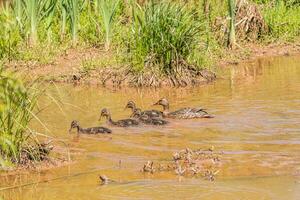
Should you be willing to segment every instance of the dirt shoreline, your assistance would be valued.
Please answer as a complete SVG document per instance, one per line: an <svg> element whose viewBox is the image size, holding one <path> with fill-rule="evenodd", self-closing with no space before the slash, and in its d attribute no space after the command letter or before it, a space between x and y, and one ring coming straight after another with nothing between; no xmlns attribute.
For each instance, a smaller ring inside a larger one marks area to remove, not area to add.
<svg viewBox="0 0 300 200"><path fill-rule="evenodd" d="M40 64L36 62L27 62L13 61L5 65L11 70L24 74L32 79L39 79L46 82L65 83L77 84L98 85L107 87L134 86L152 86L157 87L188 86L189 84L198 85L203 85L212 82L217 78L214 73L207 70L197 72L193 79L186 83L180 74L179 80L171 78L153 76L151 72L148 72L147 76L137 77L130 72L128 66L106 65L109 67L97 67L85 71L81 68L84 62L96 60L109 60L111 57L111 52L104 51L96 48L79 48L75 49L70 49L63 53L55 57L53 62L46 64ZM232 65L236 65L253 61L263 57L286 56L300 54L300 38L297 42L291 43L273 43L268 45L258 44L246 44L233 50L226 50L224 57L216 58L216 67L228 67ZM143 79L143 78L148 79L149 83L155 78L156 84L144 84L132 84L140 78Z"/></svg>
<svg viewBox="0 0 300 200"><path fill-rule="evenodd" d="M230 50L226 53L230 55L236 55L231 59L229 58L221 59L217 62L217 66L220 67L227 67L231 65L236 65L238 64L251 62L256 60L260 58L268 57L289 56L296 55L300 54L300 40L299 38L296 42L292 43L273 43L268 45L258 44L248 44L244 46L239 48L239 47L234 50Z"/></svg>
<svg viewBox="0 0 300 200"><path fill-rule="evenodd" d="M57 145L55 145L49 144L53 142L46 141L48 142L43 142L38 146L41 150L40 156L40 160L34 160L27 154L25 154L26 150L21 151L23 152L21 160L13 166L4 167L0 167L0 177L5 176L10 176L18 174L26 174L32 172L36 172L43 171L68 165L73 163L73 162L70 157L70 149L66 147L64 147Z"/></svg>

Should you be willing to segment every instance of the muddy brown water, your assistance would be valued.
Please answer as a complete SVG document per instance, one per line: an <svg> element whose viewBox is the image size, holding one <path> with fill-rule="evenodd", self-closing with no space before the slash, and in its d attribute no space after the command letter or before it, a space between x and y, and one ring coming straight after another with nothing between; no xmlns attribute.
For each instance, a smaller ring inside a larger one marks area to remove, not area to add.
<svg viewBox="0 0 300 200"><path fill-rule="evenodd" d="M245 64L222 70L222 77L213 84L196 88L174 89L125 89L114 91L107 89L93 87L62 85L50 86L48 92L59 101L60 108L48 98L41 99L40 105L49 105L39 116L44 121L50 135L63 140L70 145L73 164L44 171L23 173L19 175L7 176L3 174L0 178L0 188L41 181L48 181L8 190L0 191L0 199L11 200L24 199L28 200L79 199L214 199L226 200L243 199L255 200L284 199L295 200L300 199L300 56L262 59L253 63ZM172 109L188 106L201 106L217 117L213 119L183 120L172 120L170 124L165 127L156 127L146 126L134 128L113 128L112 136L81 136L77 138L75 134L69 135L67 131L73 118L79 120L82 126L95 126L104 122L98 122L100 108L106 107L111 109L113 118L118 119L129 116L129 111L124 111L124 107L128 100L135 100L140 107L149 108L159 97L167 97L170 101ZM214 182L210 182L200 177L179 177L173 172L164 172L152 174L144 174L139 171L147 160L157 162L170 160L173 152L188 147L192 149L206 149L212 146L218 151L223 152L221 169ZM104 174L117 182L101 186L98 180L98 174ZM37 123L33 123L32 127L41 132L45 132L44 128ZM59 144L58 151L65 151L63 145Z"/></svg>

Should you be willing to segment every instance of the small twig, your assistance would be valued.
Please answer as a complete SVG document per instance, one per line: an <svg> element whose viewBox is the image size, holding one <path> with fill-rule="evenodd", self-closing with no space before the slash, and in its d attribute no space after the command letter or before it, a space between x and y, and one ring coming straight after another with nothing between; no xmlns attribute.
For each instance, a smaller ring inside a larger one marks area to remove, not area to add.
<svg viewBox="0 0 300 200"><path fill-rule="evenodd" d="M69 178L83 175L90 174L100 171L100 169L96 169L98 170L93 170L85 172L78 173L71 175L62 176L51 179L50 179L39 181L32 182L18 185L11 186L0 188L0 191L10 190L13 189L20 188L28 186L42 183L49 182L57 180ZM102 168L101 170L103 170Z"/></svg>

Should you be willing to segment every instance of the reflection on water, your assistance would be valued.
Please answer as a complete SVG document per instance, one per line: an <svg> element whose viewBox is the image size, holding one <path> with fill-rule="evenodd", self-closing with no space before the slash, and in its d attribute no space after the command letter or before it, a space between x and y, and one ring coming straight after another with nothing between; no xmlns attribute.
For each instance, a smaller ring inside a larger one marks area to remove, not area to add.
<svg viewBox="0 0 300 200"><path fill-rule="evenodd" d="M37 173L31 173L14 176L1 176L0 187L49 180L60 177L56 180L0 192L0 198L16 200L17 199L123 199L228 199L300 199L300 62L300 56L259 60L253 63L222 70L222 79L211 85L194 88L168 89L124 89L116 91L88 86L75 87L64 85L51 86L48 91L64 105L59 108L46 98L41 99L41 105L48 105L47 109L39 115L50 131L49 134L61 139L70 144L72 151L72 159L76 162L71 165ZM184 121L174 120L164 128L147 126L132 128L112 128L114 132L111 136L81 136L77 138L67 133L71 121L75 119L80 121L83 126L94 126L105 122L98 122L101 108L105 107L110 108L113 118L117 119L129 116L129 111L124 111L124 107L128 100L134 100L141 108L150 108L153 103L161 97L167 97L171 104L170 110L186 106L199 106L204 107L217 117L211 119L189 120ZM223 166L215 182L208 182L199 177L180 178L171 172L167 172L150 175L143 174L139 171L146 160L165 161L170 159L173 152L187 147L196 149L201 148L208 148L213 145L216 151L223 152ZM98 185L98 174L104 174L118 182L113 184L102 186ZM44 128L37 123L32 123L33 128L44 133Z"/></svg>

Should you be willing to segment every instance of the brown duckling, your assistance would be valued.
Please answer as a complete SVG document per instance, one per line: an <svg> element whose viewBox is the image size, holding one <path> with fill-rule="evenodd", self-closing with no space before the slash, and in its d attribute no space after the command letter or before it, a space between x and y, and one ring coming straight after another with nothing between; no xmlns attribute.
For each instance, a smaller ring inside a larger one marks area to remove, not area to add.
<svg viewBox="0 0 300 200"><path fill-rule="evenodd" d="M189 108L191 107L184 108L171 112L169 112L169 103L167 99L163 98L164 99L161 99L153 105L161 105L163 108L163 116L169 118L187 119L198 118L213 118L213 116L209 114L202 108Z"/></svg>
<svg viewBox="0 0 300 200"><path fill-rule="evenodd" d="M107 183L112 183L117 182L109 178L105 175L99 175L99 178L102 185L109 184Z"/></svg>
<svg viewBox="0 0 300 200"><path fill-rule="evenodd" d="M140 111L142 110L138 108L134 110L133 117L138 119L140 121L145 124L156 125L164 125L169 123L169 122L160 118L154 118L148 117L150 116L142 113L144 112Z"/></svg>
<svg viewBox="0 0 300 200"><path fill-rule="evenodd" d="M122 127L136 126L140 123L135 119L124 119L116 121L114 121L111 119L111 115L108 109L104 108L101 111L100 119L98 120L100 120L102 116L105 117L106 117L108 123L112 125Z"/></svg>
<svg viewBox="0 0 300 200"><path fill-rule="evenodd" d="M162 117L163 115L163 113L161 111L157 110L144 110L146 111L141 111L142 116L143 115L146 115L150 117L150 118L157 117ZM136 105L133 101L129 101L125 107L126 108L124 109L129 108L132 110L132 114L131 116L132 118L134 114L136 109L139 109L136 106Z"/></svg>
<svg viewBox="0 0 300 200"><path fill-rule="evenodd" d="M104 127L99 127L83 128L81 127L78 121L75 120L71 122L71 126L69 130L69 133L71 133L71 131L73 128L77 128L77 133L80 134L92 134L107 133L109 134L113 132L109 129Z"/></svg>

